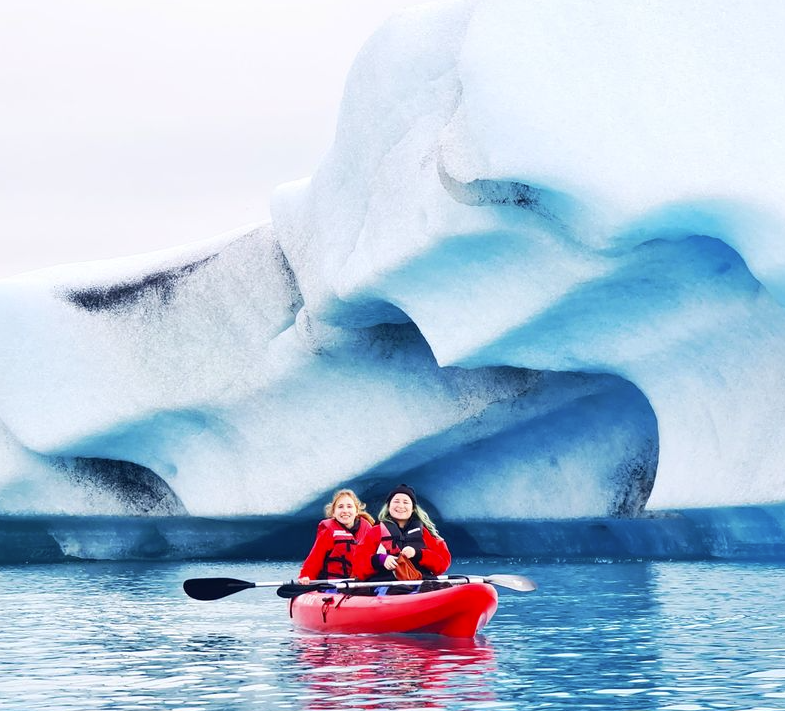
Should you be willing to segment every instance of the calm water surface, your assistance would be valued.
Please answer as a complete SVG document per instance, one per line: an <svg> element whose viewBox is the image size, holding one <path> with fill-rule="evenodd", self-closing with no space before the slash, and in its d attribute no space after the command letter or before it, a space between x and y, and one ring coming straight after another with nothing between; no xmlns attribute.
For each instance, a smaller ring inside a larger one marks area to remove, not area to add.
<svg viewBox="0 0 785 711"><path fill-rule="evenodd" d="M0 709L315 709L456 709L668 709L672 711L785 709L785 566L711 563L529 564L495 560L459 562L454 572L523 572L539 582L539 590L529 595L500 590L500 609L480 638L467 642L435 637L376 636L326 637L293 631L283 601L270 589L249 590L215 602L190 601L181 591L183 578L223 575L251 580L289 579L296 570L295 564L106 563L0 567Z"/></svg>

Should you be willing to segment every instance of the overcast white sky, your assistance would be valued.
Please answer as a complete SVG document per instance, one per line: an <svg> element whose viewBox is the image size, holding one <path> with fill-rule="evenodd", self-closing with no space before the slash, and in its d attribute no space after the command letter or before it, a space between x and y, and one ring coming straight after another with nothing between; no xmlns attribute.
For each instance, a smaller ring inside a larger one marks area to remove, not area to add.
<svg viewBox="0 0 785 711"><path fill-rule="evenodd" d="M2 0L0 7L0 278L44 266L140 253L207 238L245 224L267 220L269 195L276 184L310 175L331 142L346 73L362 43L393 11L425 0Z"/></svg>

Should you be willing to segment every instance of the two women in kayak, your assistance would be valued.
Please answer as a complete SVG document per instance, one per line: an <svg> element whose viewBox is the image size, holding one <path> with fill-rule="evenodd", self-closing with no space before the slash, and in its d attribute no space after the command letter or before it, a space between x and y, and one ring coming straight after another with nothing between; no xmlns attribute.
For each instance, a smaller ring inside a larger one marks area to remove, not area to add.
<svg viewBox="0 0 785 711"><path fill-rule="evenodd" d="M418 504L415 491L404 483L394 488L388 495L379 515L379 522L371 527L361 516L369 517L364 511L365 505L361 503L353 491L346 489L337 492L326 508L327 518L318 525L316 541L300 572L299 582L306 583L313 579L353 577L364 580L388 581L420 578L443 574L452 560L446 544L428 515Z"/></svg>

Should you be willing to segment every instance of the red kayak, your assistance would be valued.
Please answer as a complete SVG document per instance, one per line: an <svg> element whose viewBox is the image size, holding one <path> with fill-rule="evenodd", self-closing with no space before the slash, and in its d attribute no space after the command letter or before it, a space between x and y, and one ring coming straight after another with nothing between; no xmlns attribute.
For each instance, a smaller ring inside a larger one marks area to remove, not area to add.
<svg viewBox="0 0 785 711"><path fill-rule="evenodd" d="M487 624L497 609L498 596L495 588L488 584L474 582L421 593L376 596L360 595L349 595L343 592L308 592L290 600L290 614L296 626L313 632L347 634L370 633L429 633L455 637L473 637Z"/></svg>

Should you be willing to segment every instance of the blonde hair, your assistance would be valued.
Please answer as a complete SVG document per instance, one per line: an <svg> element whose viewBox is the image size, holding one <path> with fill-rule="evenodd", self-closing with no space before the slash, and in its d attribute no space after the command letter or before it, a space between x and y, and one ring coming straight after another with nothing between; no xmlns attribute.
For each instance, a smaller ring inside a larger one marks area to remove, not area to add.
<svg viewBox="0 0 785 711"><path fill-rule="evenodd" d="M340 489L333 494L332 501L325 505L324 513L326 518L332 518L333 516L335 507L339 499L345 496L350 497L353 501L357 510L358 517L362 517L372 525L376 522L370 514L366 512L366 504L361 502L353 490L349 489Z"/></svg>
<svg viewBox="0 0 785 711"><path fill-rule="evenodd" d="M412 515L418 517L422 523L430 533L439 538L441 538L435 525L425 510L414 503ZM389 512L389 504L385 503L379 513L378 517L380 521L393 521L393 520Z"/></svg>

